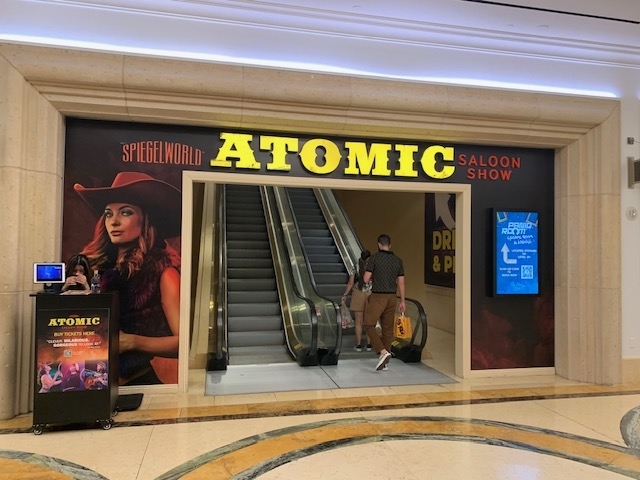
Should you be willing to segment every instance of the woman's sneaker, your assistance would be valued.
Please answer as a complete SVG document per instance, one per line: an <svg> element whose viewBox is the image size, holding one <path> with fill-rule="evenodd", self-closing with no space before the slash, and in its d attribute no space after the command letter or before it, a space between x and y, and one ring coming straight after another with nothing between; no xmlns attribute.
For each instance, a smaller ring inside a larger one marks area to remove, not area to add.
<svg viewBox="0 0 640 480"><path fill-rule="evenodd" d="M372 346L371 344L367 344L366 347L366 351L368 352L372 350Z"/></svg>
<svg viewBox="0 0 640 480"><path fill-rule="evenodd" d="M362 345L359 344L354 346L354 350L357 352L361 352L362 350Z"/></svg>

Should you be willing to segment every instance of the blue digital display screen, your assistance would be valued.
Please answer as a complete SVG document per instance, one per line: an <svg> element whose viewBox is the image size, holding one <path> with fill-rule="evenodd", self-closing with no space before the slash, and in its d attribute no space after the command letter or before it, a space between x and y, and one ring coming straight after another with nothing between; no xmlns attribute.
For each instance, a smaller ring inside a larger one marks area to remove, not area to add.
<svg viewBox="0 0 640 480"><path fill-rule="evenodd" d="M34 283L43 283L47 284L60 283L65 283L65 263L34 263Z"/></svg>
<svg viewBox="0 0 640 480"><path fill-rule="evenodd" d="M494 295L532 295L539 294L539 236L538 213L531 211L520 211L494 210L494 238L495 258L494 273Z"/></svg>

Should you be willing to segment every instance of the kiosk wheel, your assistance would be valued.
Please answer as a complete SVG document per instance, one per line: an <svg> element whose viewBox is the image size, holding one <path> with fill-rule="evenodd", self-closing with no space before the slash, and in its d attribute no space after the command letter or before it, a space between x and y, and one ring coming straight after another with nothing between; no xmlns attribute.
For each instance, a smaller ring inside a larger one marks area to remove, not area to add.
<svg viewBox="0 0 640 480"><path fill-rule="evenodd" d="M34 425L32 431L34 435L40 435L42 434L44 430L44 427L45 426L37 424L39 425Z"/></svg>
<svg viewBox="0 0 640 480"><path fill-rule="evenodd" d="M109 430L113 426L113 422L110 418L109 420L101 420L100 423L101 427L105 430Z"/></svg>

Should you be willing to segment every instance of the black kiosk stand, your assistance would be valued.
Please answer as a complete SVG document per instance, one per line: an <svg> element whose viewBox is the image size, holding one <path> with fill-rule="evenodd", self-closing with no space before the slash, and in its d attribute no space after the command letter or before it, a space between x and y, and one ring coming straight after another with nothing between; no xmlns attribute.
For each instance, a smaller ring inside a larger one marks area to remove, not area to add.
<svg viewBox="0 0 640 480"><path fill-rule="evenodd" d="M113 424L112 416L117 413L118 388L118 359L119 301L117 293L63 294L43 294L34 295L36 303L35 326L35 375L33 417L33 433L39 436L47 425L61 425L98 423L107 431Z"/></svg>

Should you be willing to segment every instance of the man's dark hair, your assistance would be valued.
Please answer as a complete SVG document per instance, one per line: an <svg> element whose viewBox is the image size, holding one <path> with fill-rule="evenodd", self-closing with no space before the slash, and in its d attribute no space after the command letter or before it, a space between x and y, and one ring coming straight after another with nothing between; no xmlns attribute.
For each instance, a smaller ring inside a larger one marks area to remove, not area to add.
<svg viewBox="0 0 640 480"><path fill-rule="evenodd" d="M377 242L381 245L384 246L390 246L391 244L391 240L389 236L385 234L381 234L378 238Z"/></svg>

